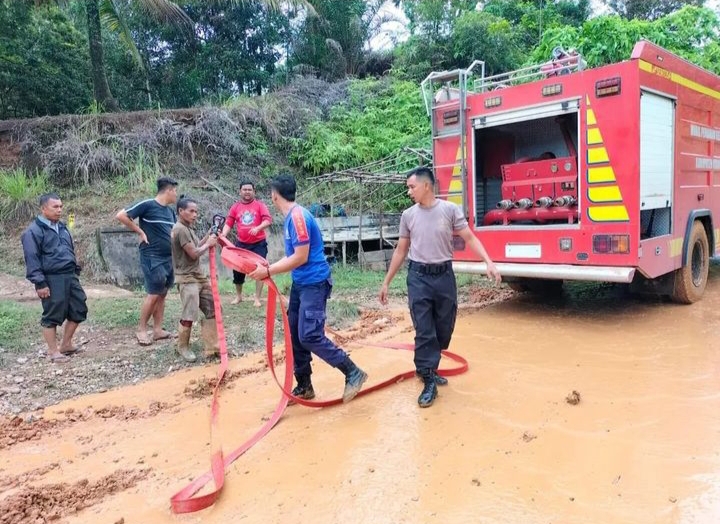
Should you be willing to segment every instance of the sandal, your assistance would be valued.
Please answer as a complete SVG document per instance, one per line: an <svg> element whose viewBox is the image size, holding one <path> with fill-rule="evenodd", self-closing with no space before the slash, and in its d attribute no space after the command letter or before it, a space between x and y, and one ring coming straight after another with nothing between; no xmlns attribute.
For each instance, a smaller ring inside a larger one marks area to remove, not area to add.
<svg viewBox="0 0 720 524"><path fill-rule="evenodd" d="M81 346L76 346L64 351L61 350L60 353L67 356L73 355L79 353L81 353L85 351L83 347Z"/></svg>
<svg viewBox="0 0 720 524"><path fill-rule="evenodd" d="M170 339L172 338L176 338L176 335L170 332L163 330L160 335L157 335L153 334L153 340L157 341L162 340Z"/></svg>
<svg viewBox="0 0 720 524"><path fill-rule="evenodd" d="M70 357L64 354L60 353L55 353L57 354L52 354L48 356L48 357L52 363L65 363L70 361L71 359Z"/></svg>
<svg viewBox="0 0 720 524"><path fill-rule="evenodd" d="M153 341L147 334L136 333L136 337L137 341L140 346L148 346L152 345Z"/></svg>

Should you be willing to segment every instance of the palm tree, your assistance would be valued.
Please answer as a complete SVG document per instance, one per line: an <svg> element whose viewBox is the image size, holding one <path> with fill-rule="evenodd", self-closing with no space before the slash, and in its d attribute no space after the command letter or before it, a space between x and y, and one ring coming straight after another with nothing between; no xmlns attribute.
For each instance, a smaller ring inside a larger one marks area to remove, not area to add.
<svg viewBox="0 0 720 524"><path fill-rule="evenodd" d="M118 33L120 39L130 52L140 68L147 72L146 66L132 38L131 33L116 4L117 0L81 0L85 8L87 20L90 62L95 101L105 111L118 111L119 107L111 92L107 77L102 42L102 28ZM185 12L172 0L131 0L134 6L144 11L155 18L175 26L192 35L193 22ZM315 13L309 0L256 0L271 9L278 10L285 5L302 6L310 13ZM233 3L241 3L250 0L208 0L218 3L228 2ZM49 3L53 0L35 0L36 4ZM56 3L63 4L67 0L54 0ZM146 73L146 88L149 88Z"/></svg>

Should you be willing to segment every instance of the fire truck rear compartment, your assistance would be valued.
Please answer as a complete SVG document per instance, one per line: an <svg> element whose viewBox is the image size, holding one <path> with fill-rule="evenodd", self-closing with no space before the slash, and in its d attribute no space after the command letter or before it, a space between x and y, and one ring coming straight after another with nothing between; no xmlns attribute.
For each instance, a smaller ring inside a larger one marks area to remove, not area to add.
<svg viewBox="0 0 720 524"><path fill-rule="evenodd" d="M552 224L575 224L579 221L578 204L578 112L572 112L559 115L516 122L478 129L474 132L475 214L476 226L540 226Z"/></svg>

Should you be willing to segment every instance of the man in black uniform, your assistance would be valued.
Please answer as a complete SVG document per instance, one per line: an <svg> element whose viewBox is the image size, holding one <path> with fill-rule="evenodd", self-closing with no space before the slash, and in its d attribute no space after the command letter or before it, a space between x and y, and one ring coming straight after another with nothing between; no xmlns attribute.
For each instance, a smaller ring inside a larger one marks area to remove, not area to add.
<svg viewBox="0 0 720 524"><path fill-rule="evenodd" d="M44 337L48 346L48 358L57 363L69 361L69 356L79 350L72 345L72 338L79 324L85 320L87 315L86 295L78 279L80 268L76 261L73 240L66 226L61 220L63 205L59 196L53 192L40 196L41 212L21 236L28 280L35 285L36 293L42 301L43 312L41 322ZM57 345L56 328L65 323L61 345Z"/></svg>
<svg viewBox="0 0 720 524"><path fill-rule="evenodd" d="M487 263L487 274L497 282L501 281L500 275L481 242L472 232L460 208L456 204L435 198L434 188L435 180L431 168L421 167L410 172L407 178L408 195L416 204L403 212L400 224L400 237L379 295L382 304L387 304L388 287L408 254L409 258L407 282L410 312L416 333L414 358L417 374L425 384L418 401L420 407L430 407L437 395L437 385L447 385L447 380L437 374L442 349L448 349L454 328L457 310L457 293L455 277L452 269L453 235L459 235L471 250Z"/></svg>

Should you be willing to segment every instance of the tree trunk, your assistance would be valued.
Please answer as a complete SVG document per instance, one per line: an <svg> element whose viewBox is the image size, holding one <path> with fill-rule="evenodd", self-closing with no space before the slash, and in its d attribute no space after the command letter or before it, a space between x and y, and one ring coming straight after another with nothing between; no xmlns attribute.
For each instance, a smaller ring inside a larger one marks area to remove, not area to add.
<svg viewBox="0 0 720 524"><path fill-rule="evenodd" d="M117 102L113 97L110 90L105 70L104 58L98 0L85 0L85 4L87 13L89 48L91 64L91 69L95 99L100 106L106 111L114 112L120 110Z"/></svg>

